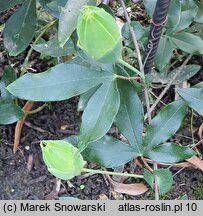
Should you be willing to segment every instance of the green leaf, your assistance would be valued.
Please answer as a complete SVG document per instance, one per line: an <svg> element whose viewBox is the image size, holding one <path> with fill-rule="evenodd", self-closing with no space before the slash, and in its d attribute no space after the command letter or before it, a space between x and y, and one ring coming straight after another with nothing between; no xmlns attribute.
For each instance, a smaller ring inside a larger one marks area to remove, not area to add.
<svg viewBox="0 0 203 216"><path fill-rule="evenodd" d="M83 156L84 160L95 163L102 167L111 168L119 167L119 166L123 165L132 160L138 156L131 147L127 144L115 138L105 135L105 136L98 140L89 144L84 151L81 152L82 156ZM63 140L71 143L75 146L79 145L78 144L78 136L74 135L71 135ZM121 151L122 153L122 158L121 155Z"/></svg>
<svg viewBox="0 0 203 216"><path fill-rule="evenodd" d="M95 163L102 167L111 168L119 167L119 166L123 165L132 160L138 156L131 147L127 144L120 141L119 140L109 136L104 136L104 137L100 139L97 141L90 143L87 147L82 153L83 156L86 161L90 161Z"/></svg>
<svg viewBox="0 0 203 216"><path fill-rule="evenodd" d="M193 88L196 88L203 89L203 81L193 86Z"/></svg>
<svg viewBox="0 0 203 216"><path fill-rule="evenodd" d="M168 12L168 20L166 26L166 28L172 28L177 24L180 22L181 14L181 5L179 0L174 0L170 2L170 4Z"/></svg>
<svg viewBox="0 0 203 216"><path fill-rule="evenodd" d="M158 186L159 194L162 195L168 192L171 188L173 183L173 179L172 174L168 169L158 169L154 171L154 174L157 178Z"/></svg>
<svg viewBox="0 0 203 216"><path fill-rule="evenodd" d="M192 8L191 8L188 10L182 11L181 14L181 18L179 23L175 26L174 25L173 32L178 32L183 30L189 27L193 21L197 13L198 9L198 7L196 6Z"/></svg>
<svg viewBox="0 0 203 216"><path fill-rule="evenodd" d="M164 142L175 134L175 133L179 128L183 119L184 118L187 107L186 103L182 100L178 100L178 101L173 102L166 106L160 111L156 117L154 117L150 124L147 128L146 134L144 140L144 146L146 147L145 151L149 151L153 147L163 142Z"/></svg>
<svg viewBox="0 0 203 216"><path fill-rule="evenodd" d="M144 173L144 178L146 182L150 185L153 190L154 188L154 182L155 176L157 177L157 181L158 185L159 194L162 195L166 193L171 189L173 181L173 178L171 172L167 169L158 169L151 173L147 170L145 168Z"/></svg>
<svg viewBox="0 0 203 216"><path fill-rule="evenodd" d="M132 21L131 24L130 24L133 29L134 33L135 33L136 37L137 40L141 39L141 36L142 38L144 31L143 33L143 28L141 24L140 23L136 21ZM130 31L128 22L127 24L126 22L122 28L122 36L126 38L127 39L131 39L132 41L132 37Z"/></svg>
<svg viewBox="0 0 203 216"><path fill-rule="evenodd" d="M144 120L143 107L135 89L130 82L124 81L119 81L118 84L120 95L120 107L116 117L114 121L119 130L126 138L129 142L132 147L137 154L141 155L143 149L142 136L144 124Z"/></svg>
<svg viewBox="0 0 203 216"><path fill-rule="evenodd" d="M78 18L80 13L80 9L81 9L83 5L88 4L89 0L78 0L76 5L75 0L68 0L64 8L63 8L59 18L59 22L58 37L60 45L63 46L67 42L71 35L74 30L75 30Z"/></svg>
<svg viewBox="0 0 203 216"><path fill-rule="evenodd" d="M199 23L203 23L203 3L201 2L196 2L198 6L198 12L197 13L194 21Z"/></svg>
<svg viewBox="0 0 203 216"><path fill-rule="evenodd" d="M78 103L77 110L78 112L83 111L84 111L87 105L89 100L96 91L98 88L98 86L97 86L95 87L94 87L86 92L80 95L80 98Z"/></svg>
<svg viewBox="0 0 203 216"><path fill-rule="evenodd" d="M151 18L152 18L155 8L157 0L145 0L143 1L144 3L145 9Z"/></svg>
<svg viewBox="0 0 203 216"><path fill-rule="evenodd" d="M4 45L5 47L8 51L10 56L16 56L26 49L27 45L28 46L32 39L34 34L37 22L36 21L36 0L28 0L23 3L22 7L15 12L7 21L4 30L4 35L3 33L4 39Z"/></svg>
<svg viewBox="0 0 203 216"><path fill-rule="evenodd" d="M117 84L116 80L112 80L114 81L105 82L96 92L91 98L88 103L86 108L83 113L82 117L82 121L80 130L79 139L79 147L80 149L84 149L88 144L90 142L96 141L105 135L112 125L113 122L118 111L120 103L120 98L119 93L117 88Z"/></svg>
<svg viewBox="0 0 203 216"><path fill-rule="evenodd" d="M181 196L177 199L180 200L189 200L188 196L186 195L188 194L185 194Z"/></svg>
<svg viewBox="0 0 203 216"><path fill-rule="evenodd" d="M14 98L13 97L7 90L6 88L8 85L16 80L16 73L14 69L10 66L8 66L5 70L3 74L2 79L0 81L0 101L3 101L12 102Z"/></svg>
<svg viewBox="0 0 203 216"><path fill-rule="evenodd" d="M195 155L196 154L191 148L178 145L174 143L165 143L167 144L163 144L156 146L153 148L144 152L144 156L148 157L153 160L159 162L170 163L174 163L182 161L191 157Z"/></svg>
<svg viewBox="0 0 203 216"><path fill-rule="evenodd" d="M0 13L13 7L18 4L22 3L24 0L6 0L8 1L1 0L0 3Z"/></svg>
<svg viewBox="0 0 203 216"><path fill-rule="evenodd" d="M187 102L189 106L201 115L203 116L203 88L190 88L184 89L186 88L182 88L177 90L178 94Z"/></svg>
<svg viewBox="0 0 203 216"><path fill-rule="evenodd" d="M22 118L24 115L24 114L20 107L14 104L10 103L5 103L7 102L0 101L0 124L10 124L15 122Z"/></svg>
<svg viewBox="0 0 203 216"><path fill-rule="evenodd" d="M180 32L182 33L168 35L168 36L172 42L176 45L176 47L182 50L187 53L199 55L197 54L203 54L203 40L199 37L189 33L185 32Z"/></svg>
<svg viewBox="0 0 203 216"><path fill-rule="evenodd" d="M14 97L7 91L6 87L16 79L16 74L14 69L10 66L8 66L5 70L2 77L0 81L0 124L9 124L13 123L17 121L21 118L23 117L24 113L19 106L15 105L13 101Z"/></svg>
<svg viewBox="0 0 203 216"><path fill-rule="evenodd" d="M179 84L185 81L190 79L193 76L200 70L201 66L194 64L190 64L192 65L187 65L183 67L181 71L174 82L172 83L176 84ZM168 74L167 80L171 80L174 76L181 68L182 67L178 67L172 71L169 73Z"/></svg>
<svg viewBox="0 0 203 216"><path fill-rule="evenodd" d="M61 12L63 7L65 7L65 6L67 2L67 0L59 0L61 1L57 0L39 0L40 4L43 6L43 10L44 9L52 16L56 18L59 18L59 16Z"/></svg>
<svg viewBox="0 0 203 216"><path fill-rule="evenodd" d="M173 47L169 39L168 38L163 36L160 40L160 41L157 52L155 58L155 63L156 69L157 67L160 71L168 64L169 64L171 58L173 54Z"/></svg>
<svg viewBox="0 0 203 216"><path fill-rule="evenodd" d="M66 44L62 47L61 48L57 39L53 39L39 44L31 44L31 47L36 51L44 55L46 55L54 57L58 57L67 55L74 54L75 52L74 44L73 44L72 40L68 40Z"/></svg>
<svg viewBox="0 0 203 216"><path fill-rule="evenodd" d="M144 179L149 185L153 190L154 177L153 173L152 173L146 169L144 169Z"/></svg>
<svg viewBox="0 0 203 216"><path fill-rule="evenodd" d="M28 73L18 79L7 87L8 91L15 96L22 99L36 101L58 101L68 99L74 96L79 95L96 86L107 80L110 81L115 79L115 75L108 72L102 71L91 70L88 68L79 65L62 63L63 64L59 64L45 72L37 74Z"/></svg>
<svg viewBox="0 0 203 216"><path fill-rule="evenodd" d="M173 84L179 84L185 81L190 79L193 76L200 70L201 66L193 64L189 65L187 65L183 67L180 66L173 70L167 73L167 71L165 71L161 73L159 73L154 70L152 70L153 82L157 83L160 82L164 84L169 83L170 81L181 68L181 72L178 75Z"/></svg>

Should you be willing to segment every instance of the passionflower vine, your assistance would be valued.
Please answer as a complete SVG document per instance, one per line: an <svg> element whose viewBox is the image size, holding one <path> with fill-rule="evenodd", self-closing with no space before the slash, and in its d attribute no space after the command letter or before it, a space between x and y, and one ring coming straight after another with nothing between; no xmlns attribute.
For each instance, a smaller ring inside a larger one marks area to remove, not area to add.
<svg viewBox="0 0 203 216"><path fill-rule="evenodd" d="M84 50L87 54L95 60L104 63L114 63L121 59L122 45L122 39L120 34L119 29L114 18L108 13L104 9L93 6L83 6L81 10L80 15L78 19L77 26L78 44L80 48Z"/></svg>
<svg viewBox="0 0 203 216"><path fill-rule="evenodd" d="M42 141L40 144L41 150L42 148L43 159L48 168L49 172L53 174L54 176L64 180L68 180L72 178L81 174L83 168L84 162L82 157L78 149L71 144L67 142L58 140L55 141L51 140L45 140L47 141Z"/></svg>

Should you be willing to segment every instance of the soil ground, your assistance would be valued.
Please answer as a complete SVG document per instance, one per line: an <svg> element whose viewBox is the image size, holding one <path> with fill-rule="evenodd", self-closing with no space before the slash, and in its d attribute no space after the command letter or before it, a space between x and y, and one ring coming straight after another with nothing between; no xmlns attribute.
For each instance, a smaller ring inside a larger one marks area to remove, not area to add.
<svg viewBox="0 0 203 216"><path fill-rule="evenodd" d="M131 196L123 194L118 194L112 191L111 187L106 180L104 176L100 175L84 175L76 177L69 182L63 181L59 193L56 192L57 179L52 176L48 171L42 159L41 151L39 147L39 141L49 139L62 139L68 135L75 134L79 131L79 126L82 114L77 112L77 106L78 98L74 98L67 101L52 103L50 107L46 107L42 112L28 116L22 132L22 136L19 149L15 155L12 152L15 124L6 126L0 125L0 200L5 199L27 199L31 200L42 199L56 199L61 196L71 196L77 198L86 200L103 199L152 199L154 198L150 189L144 195L138 196ZM174 182L172 190L161 199L176 199L186 193L190 199L199 200L203 199L203 173L193 168L184 168L183 170L171 169L174 175ZM3 45L1 35L0 40L0 78L6 65L12 64L18 74L20 64L22 64L25 54L20 55L14 58L8 57ZM173 138L178 142L187 145L192 143L191 138L190 123L190 114L188 111L188 115L185 120L186 126ZM48 66L48 62L39 60L39 55L34 52L31 58L32 67L38 71L44 71ZM194 121L195 140L200 138L197 135L198 129L203 122L203 119L195 114ZM192 85L203 80L203 73L202 70L189 81ZM165 98L166 102L174 99L173 86ZM0 14L0 22L4 22L12 11L2 17ZM192 60L202 64L202 57L196 57ZM36 103L35 106L38 107L41 103ZM202 153L200 148L200 154Z"/></svg>

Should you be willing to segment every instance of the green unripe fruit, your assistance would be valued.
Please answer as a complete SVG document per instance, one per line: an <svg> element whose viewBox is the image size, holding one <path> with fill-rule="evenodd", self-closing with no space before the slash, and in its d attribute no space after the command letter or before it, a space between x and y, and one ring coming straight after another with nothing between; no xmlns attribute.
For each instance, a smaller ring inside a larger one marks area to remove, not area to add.
<svg viewBox="0 0 203 216"><path fill-rule="evenodd" d="M120 59L121 59L122 45L122 41L120 33L118 27L114 18L108 13L104 9L92 6L84 6L81 10L80 17L79 15L77 26L77 32L79 40L78 43L81 48L91 57L97 61L104 63L114 63Z"/></svg>
<svg viewBox="0 0 203 216"><path fill-rule="evenodd" d="M83 167L83 159L77 148L73 146L73 145L69 143L64 141L59 141L47 140L41 142L40 145L43 155L43 159L48 168L49 172L53 174L55 176L59 178L64 180L68 180L76 176L81 174Z"/></svg>

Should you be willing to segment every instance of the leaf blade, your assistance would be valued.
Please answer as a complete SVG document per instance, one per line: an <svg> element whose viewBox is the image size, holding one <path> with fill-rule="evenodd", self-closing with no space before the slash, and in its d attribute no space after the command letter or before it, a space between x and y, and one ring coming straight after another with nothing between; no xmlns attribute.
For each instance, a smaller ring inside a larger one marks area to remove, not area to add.
<svg viewBox="0 0 203 216"><path fill-rule="evenodd" d="M91 98L88 103L86 108L83 113L82 117L82 121L79 136L79 148L82 149L86 148L86 147L89 143L97 140L104 136L110 128L114 120L119 108L120 102L119 92L118 92L116 80L112 80L114 81L107 82L102 85ZM114 101L114 103L111 102Z"/></svg>
<svg viewBox="0 0 203 216"><path fill-rule="evenodd" d="M34 34L37 22L36 19L36 1L34 0L29 0L25 1L21 8L10 17L6 23L3 36L4 38L4 45L5 47L8 51L10 56L16 56L23 51L24 51L27 46L28 46L32 39Z"/></svg>
<svg viewBox="0 0 203 216"><path fill-rule="evenodd" d="M120 95L120 107L114 122L120 131L125 137L129 142L135 152L141 155L142 153L143 148L142 135L144 124L144 117L142 104L136 92L134 87L129 83L125 81L119 81L118 84Z"/></svg>
<svg viewBox="0 0 203 216"><path fill-rule="evenodd" d="M74 30L75 30L77 22L77 19L80 13L80 10L83 5L87 4L89 0L78 0L77 3L78 4L75 4L75 0L68 0L64 8L62 10L59 17L59 21L58 38L59 42L61 46L65 46L64 45L68 40Z"/></svg>
<svg viewBox="0 0 203 216"><path fill-rule="evenodd" d="M91 70L88 68L79 65L62 63L55 66L48 70L48 71L37 74L28 73L23 76L15 81L14 83L10 84L7 88L10 93L22 99L34 101L58 101L67 99L85 92L93 87L98 85L107 80L111 80L115 79L115 75L108 72Z"/></svg>
<svg viewBox="0 0 203 216"><path fill-rule="evenodd" d="M158 162L169 163L174 163L182 161L191 157L195 155L196 153L191 149L187 147L181 146L174 143L168 143L160 145L159 145L149 150L144 152L144 156L146 156L153 160Z"/></svg>
<svg viewBox="0 0 203 216"><path fill-rule="evenodd" d="M186 88L188 89L181 88L183 89L178 89L177 91L180 96L187 102L190 107L196 111L201 115L203 115L203 88Z"/></svg>
<svg viewBox="0 0 203 216"><path fill-rule="evenodd" d="M187 107L186 103L182 100L178 100L178 101L173 102L162 109L156 117L155 117L147 128L146 134L144 140L144 145L146 149L149 149L165 141L173 135L179 128L184 117Z"/></svg>

